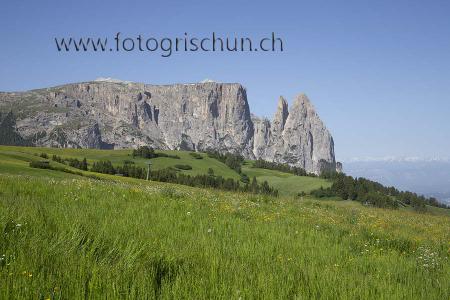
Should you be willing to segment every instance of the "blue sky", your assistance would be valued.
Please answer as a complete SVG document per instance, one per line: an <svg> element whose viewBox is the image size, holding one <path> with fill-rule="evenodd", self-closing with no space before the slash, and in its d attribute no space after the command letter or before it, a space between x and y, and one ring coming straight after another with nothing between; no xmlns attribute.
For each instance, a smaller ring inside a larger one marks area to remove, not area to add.
<svg viewBox="0 0 450 300"><path fill-rule="evenodd" d="M0 15L0 91L24 90L107 77L157 84L200 81L206 78L224 82L240 82L246 87L252 113L272 117L279 94L291 101L296 94L303 92L308 95L334 137L337 159L344 160L354 157L411 156L420 157L450 157L450 1L395 1L253 1L54 1L2 1ZM186 33L197 36L208 35L212 32L226 36L248 36L257 38L274 32L284 40L284 52L250 53L177 53L166 59L156 53L138 52L122 53L58 53L54 43L54 37L112 37L119 31L130 36L178 37Z"/></svg>

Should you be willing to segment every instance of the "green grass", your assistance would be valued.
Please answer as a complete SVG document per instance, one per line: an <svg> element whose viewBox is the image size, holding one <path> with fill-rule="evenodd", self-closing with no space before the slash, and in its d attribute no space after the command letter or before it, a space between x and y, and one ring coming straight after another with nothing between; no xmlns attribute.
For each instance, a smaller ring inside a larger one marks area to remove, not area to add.
<svg viewBox="0 0 450 300"><path fill-rule="evenodd" d="M29 167L29 162L42 159L33 155L29 154L25 154L13 152L0 151L0 174L19 174L23 175L44 176L49 176L59 178L76 178L81 176L79 176L67 173L59 172L48 170L37 169ZM63 166L60 164L52 161L52 165L59 166ZM76 170L72 168L66 167L69 169Z"/></svg>
<svg viewBox="0 0 450 300"><path fill-rule="evenodd" d="M255 175L258 181L266 181L272 186L278 189L281 195L296 195L300 192L303 191L307 193L312 190L320 188L321 186L325 188L331 186L331 182L325 179L303 176L296 176L292 174L282 172L274 170L270 170L257 168L253 168L251 162L247 161L242 168L242 172L246 174L251 178Z"/></svg>
<svg viewBox="0 0 450 300"><path fill-rule="evenodd" d="M302 201L286 197L274 198L236 193L228 193L105 175L104 181L92 180L67 174L65 179L54 177L64 173L37 169L42 175L4 175L0 167L0 258L0 299L78 299L82 298L137 299L294 299L450 299L449 266L450 217L420 214L405 210L388 210L364 207L352 201L317 201L307 197Z"/></svg>
<svg viewBox="0 0 450 300"><path fill-rule="evenodd" d="M0 163L6 163L2 160L6 155L19 161L28 161L38 159L34 154L46 153L50 157L54 154L66 158L76 158L80 160L86 158L89 164L99 160L109 160L115 165L122 165L125 160L133 160L135 164L147 168L147 161L151 161L153 170L163 169L181 164L192 166L192 170L179 170L180 172L192 175L207 174L209 168L213 169L215 175L236 180L240 180L240 175L218 160L209 157L204 153L199 153L204 159L197 159L192 156L189 151L175 151L165 150L156 152L161 152L172 155L178 155L180 159L163 157L155 158L150 160L137 157L133 159L131 155L131 150L107 150L85 149L68 149L48 148L32 147L0 146ZM254 168L251 165L251 161L246 161L242 168L242 172L248 175L250 179L255 176L259 182L268 181L269 185L279 190L280 195L294 196L301 192L307 192L322 187L327 187L332 184L328 181L323 179L303 176L295 176L291 174L270 170ZM16 174L21 172L16 172L9 166L10 171ZM33 171L27 170L28 173ZM28 165L22 163L23 166Z"/></svg>
<svg viewBox="0 0 450 300"><path fill-rule="evenodd" d="M178 155L180 159L162 157L151 159L151 160L138 157L133 159L131 155L132 150L108 150L86 149L66 149L52 148L32 147L0 146L0 154L7 152L11 153L15 153L19 156L29 156L34 154L47 153L50 158L54 154L66 158L76 158L80 160L86 158L89 164L99 160L109 160L115 165L122 165L125 160L133 160L135 164L143 167L147 167L147 162L151 161L152 165L152 169L156 170L174 166L178 164L187 164L192 166L193 170L184 170L183 173L194 175L207 173L208 168L212 168L217 176L222 176L226 178L240 179L239 175L224 164L214 159L210 158L205 154L200 154L205 158L201 159L196 159L191 156L189 151L173 151L169 150L157 151L172 155Z"/></svg>

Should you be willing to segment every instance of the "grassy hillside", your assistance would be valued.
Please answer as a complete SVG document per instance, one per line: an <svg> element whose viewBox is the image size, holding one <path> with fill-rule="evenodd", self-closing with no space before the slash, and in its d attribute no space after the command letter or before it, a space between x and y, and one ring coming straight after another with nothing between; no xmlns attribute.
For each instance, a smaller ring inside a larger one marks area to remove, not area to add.
<svg viewBox="0 0 450 300"><path fill-rule="evenodd" d="M186 187L101 174L102 180L94 180L61 172L27 168L2 153L0 172L0 269L0 299L154 298L197 299L219 298L266 299L296 298L329 299L448 299L450 295L449 275L450 218L401 210L388 210L364 207L355 202L343 201L317 201L306 197L303 201L283 197L275 198ZM4 175L13 169L21 170L25 175Z"/></svg>
<svg viewBox="0 0 450 300"><path fill-rule="evenodd" d="M296 176L292 174L282 172L274 170L270 170L252 167L252 161L247 161L242 168L242 172L246 174L251 178L255 175L258 181L263 181L265 180L269 182L269 184L275 187L280 191L280 195L296 195L300 192L303 191L307 193L312 190L320 188L321 186L325 188L331 186L331 182L327 180L319 178L303 176Z"/></svg>
<svg viewBox="0 0 450 300"><path fill-rule="evenodd" d="M173 167L178 164L187 164L192 166L192 170L179 170L179 172L192 175L207 174L209 168L213 169L215 175L238 180L240 175L218 160L209 157L204 153L199 154L204 158L200 159L193 158L188 151L156 151L172 155L178 155L180 159L161 157L151 159L151 160L138 157L134 158L131 155L131 150L106 150L84 149L68 149L48 148L30 147L0 146L0 161L2 164L0 170L14 174L20 174L23 172L36 174L36 170L28 167L28 162L32 160L42 160L34 154L47 153L50 157L54 154L66 158L76 158L80 160L86 158L89 164L101 160L110 160L113 164L122 165L124 161L129 160L134 161L136 165L146 167L148 161L151 161L153 170L162 169L169 167ZM270 185L279 190L280 195L289 195L294 196L303 191L308 192L321 186L326 187L332 185L329 181L322 179L303 176L295 176L291 174L270 170L253 168L251 160L246 162L242 169L243 173L248 175L251 179L254 175L259 182L267 181Z"/></svg>
<svg viewBox="0 0 450 300"><path fill-rule="evenodd" d="M133 159L131 156L131 150L107 150L85 149L67 149L51 148L29 147L0 146L0 153L11 152L19 154L17 155L28 154L36 154L45 153L51 156L54 154L67 158L87 159L89 164L99 160L110 160L113 164L120 165L126 160L132 160L138 165L145 167L149 160L138 157ZM177 164L189 164L194 168L191 170L182 171L188 174L205 174L208 168L213 168L216 174L225 177L229 177L239 179L239 175L225 165L218 161L207 157L207 155L203 154L204 159L195 159L186 151L157 151L173 155L178 155L180 159L167 158L163 157L159 158L151 159L153 169L161 169L173 166Z"/></svg>

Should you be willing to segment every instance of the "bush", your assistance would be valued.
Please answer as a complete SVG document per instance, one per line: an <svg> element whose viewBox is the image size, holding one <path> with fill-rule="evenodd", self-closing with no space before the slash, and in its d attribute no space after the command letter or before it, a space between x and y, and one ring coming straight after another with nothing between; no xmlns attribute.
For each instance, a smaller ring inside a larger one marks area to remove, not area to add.
<svg viewBox="0 0 450 300"><path fill-rule="evenodd" d="M244 184L248 184L250 181L249 177L245 174L241 174L241 179L240 177L241 182L246 183Z"/></svg>
<svg viewBox="0 0 450 300"><path fill-rule="evenodd" d="M64 172L76 175L82 176L84 175L80 172L70 170L63 167L59 167L51 166L49 162L47 161L33 161L31 162L30 162L29 166L34 168L47 169L57 171Z"/></svg>
<svg viewBox="0 0 450 300"><path fill-rule="evenodd" d="M157 152L159 153L155 153L156 157L163 157L168 158L179 159L181 158L177 155L174 155L168 154L161 152Z"/></svg>
<svg viewBox="0 0 450 300"><path fill-rule="evenodd" d="M191 170L192 168L192 166L185 164L176 164L174 167L178 169L185 170Z"/></svg>
<svg viewBox="0 0 450 300"><path fill-rule="evenodd" d="M138 157L149 159L160 157L164 157L176 159L180 159L181 158L177 155L170 155L162 152L156 153L153 148L146 146L142 146L132 151L132 156L133 158Z"/></svg>
<svg viewBox="0 0 450 300"><path fill-rule="evenodd" d="M302 192L297 193L296 197L299 198L306 196L306 193L304 191L300 191Z"/></svg>
<svg viewBox="0 0 450 300"><path fill-rule="evenodd" d="M54 155L52 156L52 160L62 164L65 164L65 162L60 156Z"/></svg>
<svg viewBox="0 0 450 300"><path fill-rule="evenodd" d="M75 158L61 158L60 156L54 155L52 157L53 162L54 161L63 164L67 164L71 167L86 171L88 170L88 164L86 158L85 158L82 160L81 161Z"/></svg>
<svg viewBox="0 0 450 300"><path fill-rule="evenodd" d="M198 153L192 152L189 153L193 158L198 159L203 159L203 156Z"/></svg>
<svg viewBox="0 0 450 300"><path fill-rule="evenodd" d="M52 169L49 162L47 161L31 161L29 164L29 166L33 168L48 169Z"/></svg>
<svg viewBox="0 0 450 300"><path fill-rule="evenodd" d="M155 153L153 148L146 146L142 146L137 149L133 149L132 154L133 159L136 156L144 158L149 159L157 157Z"/></svg>
<svg viewBox="0 0 450 300"><path fill-rule="evenodd" d="M87 171L88 170L88 166L86 158L85 158L81 161L75 158L69 158L65 159L71 167L76 168L78 169Z"/></svg>

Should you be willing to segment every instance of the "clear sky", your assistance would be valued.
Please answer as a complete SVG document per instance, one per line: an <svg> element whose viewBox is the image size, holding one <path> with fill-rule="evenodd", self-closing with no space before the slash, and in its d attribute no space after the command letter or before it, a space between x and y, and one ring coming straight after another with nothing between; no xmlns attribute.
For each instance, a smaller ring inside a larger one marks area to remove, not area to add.
<svg viewBox="0 0 450 300"><path fill-rule="evenodd" d="M10 1L2 1L0 13L0 91L25 90L105 77L156 84L200 81L207 78L223 82L240 82L246 87L251 110L258 115L273 116L279 94L291 101L295 95L302 92L307 94L334 137L337 159L344 160L354 157L407 156L428 157L450 157L450 1L252 1L69 1ZM284 40L284 52L232 53L179 52L166 59L155 53L144 52L116 53L63 53L56 50L54 37L113 37L119 30L124 36L171 37L183 36L185 32L197 36L207 35L214 31L220 35L260 37L274 32Z"/></svg>

